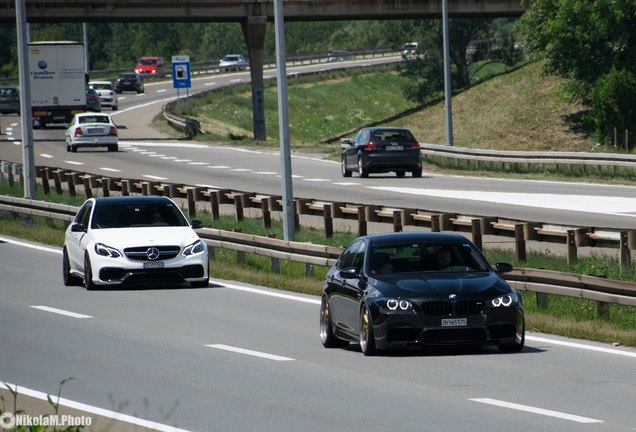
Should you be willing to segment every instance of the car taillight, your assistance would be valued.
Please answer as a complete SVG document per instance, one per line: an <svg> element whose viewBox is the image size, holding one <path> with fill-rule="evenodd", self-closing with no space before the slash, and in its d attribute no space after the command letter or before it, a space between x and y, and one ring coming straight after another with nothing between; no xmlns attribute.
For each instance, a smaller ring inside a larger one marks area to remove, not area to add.
<svg viewBox="0 0 636 432"><path fill-rule="evenodd" d="M420 146L418 142L416 141L415 140L412 144L412 149L415 150L419 150L420 148Z"/></svg>
<svg viewBox="0 0 636 432"><path fill-rule="evenodd" d="M377 144L371 141L372 142L370 142L364 146L364 150L367 151L372 151L377 150Z"/></svg>
<svg viewBox="0 0 636 432"><path fill-rule="evenodd" d="M117 131L116 127L111 126L109 131L109 135L112 136L117 136Z"/></svg>
<svg viewBox="0 0 636 432"><path fill-rule="evenodd" d="M74 136L83 136L83 132L81 128L82 127L77 127L74 132Z"/></svg>

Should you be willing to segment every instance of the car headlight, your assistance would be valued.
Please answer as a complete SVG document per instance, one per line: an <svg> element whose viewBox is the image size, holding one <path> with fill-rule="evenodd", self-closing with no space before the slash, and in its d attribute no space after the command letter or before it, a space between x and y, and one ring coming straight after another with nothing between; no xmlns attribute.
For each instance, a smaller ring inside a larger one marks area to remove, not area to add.
<svg viewBox="0 0 636 432"><path fill-rule="evenodd" d="M185 247L182 253L183 256L189 256L198 254L204 252L206 248L204 243L200 240L198 240L192 244Z"/></svg>
<svg viewBox="0 0 636 432"><path fill-rule="evenodd" d="M403 299L387 298L385 301L386 308L392 311L398 310L405 311L412 310L412 304L410 301Z"/></svg>
<svg viewBox="0 0 636 432"><path fill-rule="evenodd" d="M491 302L491 306L496 308L501 307L508 307L512 306L516 304L517 300L516 296L510 295L505 295L492 299Z"/></svg>
<svg viewBox="0 0 636 432"><path fill-rule="evenodd" d="M122 255L117 249L113 248L101 243L96 243L95 246L95 251L98 255L107 257L118 258L122 256Z"/></svg>

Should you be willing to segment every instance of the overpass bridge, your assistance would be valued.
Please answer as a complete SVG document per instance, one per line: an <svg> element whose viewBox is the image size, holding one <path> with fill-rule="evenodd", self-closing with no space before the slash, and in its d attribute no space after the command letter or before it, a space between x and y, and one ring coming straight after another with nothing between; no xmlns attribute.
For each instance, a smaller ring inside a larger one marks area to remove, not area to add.
<svg viewBox="0 0 636 432"><path fill-rule="evenodd" d="M89 23L94 22L239 22L243 30L249 57L252 90L254 139L266 140L264 114L258 107L264 106L263 96L264 92L263 73L264 44L266 24L274 20L274 0L20 0L25 2L26 21L30 23L44 22L48 23L63 22ZM442 0L282 0L282 12L285 21L421 19L442 18ZM512 17L521 15L523 11L518 0L447 0L448 17L457 18L473 18ZM0 23L16 23L15 0L0 0Z"/></svg>

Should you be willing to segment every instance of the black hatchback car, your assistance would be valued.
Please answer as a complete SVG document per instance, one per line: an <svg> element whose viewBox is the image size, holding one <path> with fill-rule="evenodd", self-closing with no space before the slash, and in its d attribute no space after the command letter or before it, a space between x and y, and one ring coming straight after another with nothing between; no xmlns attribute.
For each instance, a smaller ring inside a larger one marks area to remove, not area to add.
<svg viewBox="0 0 636 432"><path fill-rule="evenodd" d="M379 350L433 347L457 347L478 348L484 345L495 345L503 352L517 352L523 349L525 341L525 325L522 298L499 274L512 270L512 265L498 262L493 268L478 248L464 236L449 233L404 232L398 233L371 235L358 238L349 245L326 275L320 309L320 336L322 344L327 348L344 347L358 342L364 355L375 355Z"/></svg>
<svg viewBox="0 0 636 432"><path fill-rule="evenodd" d="M422 163L419 143L408 129L392 127L369 127L359 130L353 138L346 138L341 140L342 153L341 162L342 177L351 177L353 171L357 171L360 177L367 177L371 173L380 173L395 172L398 177L403 177L407 171L411 172L413 177L422 177Z"/></svg>
<svg viewBox="0 0 636 432"><path fill-rule="evenodd" d="M121 73L115 82L115 93L121 93L124 91L134 91L138 93L144 93L144 85L143 78L133 72L128 73Z"/></svg>

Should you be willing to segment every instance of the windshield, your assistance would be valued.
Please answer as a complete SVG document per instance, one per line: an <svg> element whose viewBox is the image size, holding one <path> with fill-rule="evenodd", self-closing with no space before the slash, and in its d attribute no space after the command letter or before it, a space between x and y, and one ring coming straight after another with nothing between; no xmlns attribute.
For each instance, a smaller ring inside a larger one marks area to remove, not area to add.
<svg viewBox="0 0 636 432"><path fill-rule="evenodd" d="M371 275L391 273L426 272L486 272L491 271L490 265L474 245L462 242L463 243L407 243L374 245L369 252L368 267Z"/></svg>
<svg viewBox="0 0 636 432"><path fill-rule="evenodd" d="M139 227L175 227L190 226L178 208L171 203L129 203L112 203L106 204L102 203L95 208L92 219L91 228L96 229Z"/></svg>

